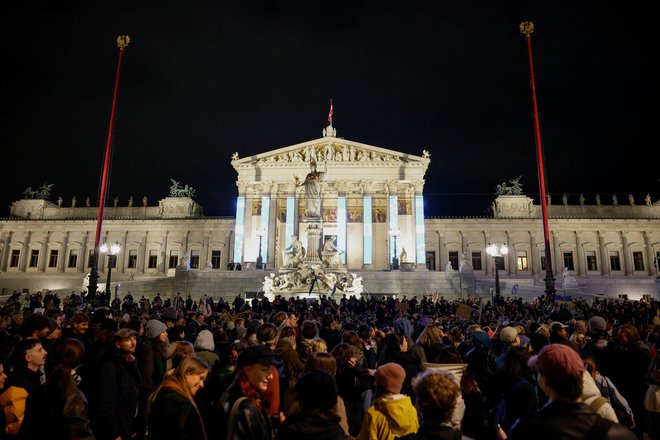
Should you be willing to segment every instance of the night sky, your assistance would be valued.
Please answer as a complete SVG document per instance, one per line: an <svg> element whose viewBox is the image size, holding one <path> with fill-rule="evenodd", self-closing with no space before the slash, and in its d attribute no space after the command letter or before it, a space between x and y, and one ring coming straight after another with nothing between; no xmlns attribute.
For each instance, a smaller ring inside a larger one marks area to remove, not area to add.
<svg viewBox="0 0 660 440"><path fill-rule="evenodd" d="M206 215L234 215L236 173L230 165L230 155L237 150L242 157L318 138L326 124L330 98L334 103L334 125L342 138L417 155L425 148L432 154L425 187L427 216L485 215L497 183L522 175L523 189L539 203L526 43L517 26L524 20L533 20L537 28L532 37L549 192L558 198L566 191L574 204L582 191L590 204L598 191L606 204L615 191L623 204L631 192L641 204L646 193L660 198L658 138L660 65L656 19L642 2L456 1L264 1L139 0L106 2L42 0L4 7L1 81L3 116L0 120L3 174L0 217L8 215L10 205L29 186L53 183L52 201L61 196L66 207L75 195L80 207L87 195L97 198L118 54L115 38L128 33L133 41L124 54L108 205L116 195L124 207L132 194L138 205L145 194L151 206L168 194L171 177L195 188Z"/></svg>

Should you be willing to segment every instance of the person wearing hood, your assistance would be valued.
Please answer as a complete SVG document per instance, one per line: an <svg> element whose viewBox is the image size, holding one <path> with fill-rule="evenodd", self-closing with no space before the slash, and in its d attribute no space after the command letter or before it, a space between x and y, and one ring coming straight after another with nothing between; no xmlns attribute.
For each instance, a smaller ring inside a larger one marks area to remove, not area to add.
<svg viewBox="0 0 660 440"><path fill-rule="evenodd" d="M289 439L342 440L348 437L339 424L340 416L337 410L338 394L335 379L326 372L318 371L313 371L300 376L296 384L298 403L296 412L291 413L277 431L276 440L283 439Z"/></svg>
<svg viewBox="0 0 660 440"><path fill-rule="evenodd" d="M215 352L215 345L212 333L208 330L201 330L198 334L195 341L194 346L196 356L200 358L206 362L212 370L215 363L219 361L219 357Z"/></svg>
<svg viewBox="0 0 660 440"><path fill-rule="evenodd" d="M413 405L410 397L400 393L406 374L405 370L399 365L395 363L389 363L379 367L375 372L376 390L375 404L369 408L365 415L359 436L359 440L390 440L416 433L419 427L417 411Z"/></svg>

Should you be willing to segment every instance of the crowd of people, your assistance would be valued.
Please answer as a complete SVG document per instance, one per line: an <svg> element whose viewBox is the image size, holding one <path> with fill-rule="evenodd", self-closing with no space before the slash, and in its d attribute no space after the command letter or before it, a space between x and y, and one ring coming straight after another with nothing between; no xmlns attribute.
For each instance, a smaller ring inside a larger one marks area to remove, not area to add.
<svg viewBox="0 0 660 440"><path fill-rule="evenodd" d="M236 297L231 303L206 297L140 298L72 293L61 298L52 292L14 293L0 307L0 439L234 439L495 439L660 439L660 374L657 345L660 329L660 303L656 301L580 300L560 304L540 298L532 302L498 297L492 302L473 297L450 302L437 294L408 298L379 296L305 299L276 297L274 301Z"/></svg>

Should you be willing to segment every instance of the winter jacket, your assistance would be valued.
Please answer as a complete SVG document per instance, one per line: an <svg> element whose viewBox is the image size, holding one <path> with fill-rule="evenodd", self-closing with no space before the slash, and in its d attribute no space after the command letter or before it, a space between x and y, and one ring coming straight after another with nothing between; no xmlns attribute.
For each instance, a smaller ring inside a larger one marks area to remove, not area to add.
<svg viewBox="0 0 660 440"><path fill-rule="evenodd" d="M305 365L304 361L298 352L294 349L290 340L284 338L278 340L274 353L276 357L281 359L284 363L284 371L290 386L294 385L297 379L299 374L303 369Z"/></svg>
<svg viewBox="0 0 660 440"><path fill-rule="evenodd" d="M102 364L98 373L97 383L93 384L94 392L93 398L90 398L90 411L93 431L98 439L116 439L119 435L124 440L130 440L132 436L133 424L142 395L142 390L135 360L116 351L111 358Z"/></svg>
<svg viewBox="0 0 660 440"><path fill-rule="evenodd" d="M217 439L240 440L272 440L272 427L269 416L264 411L260 411L253 401L248 398L243 399L239 402L235 412L235 418L230 420L231 415L234 405L240 398L245 397L239 385L238 381L234 381L227 390L221 397L215 409L216 413L211 438ZM232 432L231 438L227 436L228 429Z"/></svg>
<svg viewBox="0 0 660 440"><path fill-rule="evenodd" d="M508 434L507 440L530 439L538 440L563 439L584 439L600 418L597 413L583 403L571 403L559 401L551 401L539 411L524 416L516 422ZM606 434L601 438L605 440L636 440L636 435L621 424L608 422Z"/></svg>
<svg viewBox="0 0 660 440"><path fill-rule="evenodd" d="M275 440L301 440L305 439L316 440L343 440L347 438L346 434L337 422L330 421L309 415L302 415L289 418L279 427Z"/></svg>
<svg viewBox="0 0 660 440"><path fill-rule="evenodd" d="M206 440L206 437L201 417L194 405L188 398L175 390L163 387L157 393L149 408L148 439L161 440L159 439L178 440Z"/></svg>
<svg viewBox="0 0 660 440"><path fill-rule="evenodd" d="M376 400L375 405L369 408L365 415L361 430L359 436L359 440L390 440L407 435L416 433L419 427L419 423L417 411L413 405L410 397L399 394Z"/></svg>
<svg viewBox="0 0 660 440"><path fill-rule="evenodd" d="M22 426L25 419L29 419L36 415L33 420L38 421L38 415L43 409L44 397L41 382L42 373L39 371L33 371L25 367L17 369L10 374L6 381L5 390L0 397L0 404L4 410L7 423L5 428L5 432L10 435L18 435L20 430L23 437L25 434ZM32 425L25 428L28 429L33 429L37 427Z"/></svg>

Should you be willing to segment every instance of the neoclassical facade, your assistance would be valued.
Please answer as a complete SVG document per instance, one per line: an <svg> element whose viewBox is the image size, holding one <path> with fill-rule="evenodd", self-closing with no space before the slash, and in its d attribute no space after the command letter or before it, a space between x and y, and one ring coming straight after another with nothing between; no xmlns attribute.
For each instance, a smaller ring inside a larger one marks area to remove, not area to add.
<svg viewBox="0 0 660 440"><path fill-rule="evenodd" d="M424 178L432 160L426 151L413 155L343 139L329 125L318 139L246 157L234 154L230 163L237 173L236 217L206 217L195 200L188 197L165 197L154 207L145 199L134 205L132 199L123 207L115 200L106 208L101 241L120 244L121 250L112 273L112 280L133 292L170 294L177 291L229 295L258 290L266 273L276 272L284 266L284 252L297 236L306 247L315 247L307 240L308 220L304 214L308 194L303 183L314 165L320 174L320 212L322 231L318 246L330 239L335 243L343 268L361 275L368 292L419 294L435 290L445 293L485 293L493 286L495 261L485 251L489 244L506 244L511 251L497 264L504 292L542 293L545 270L544 243L538 204L524 195L503 195L494 199L491 216L480 218L424 218ZM660 254L660 203L647 199L636 204L631 196L621 205L616 198L609 202L564 199L549 206L552 264L558 290L578 294L628 295L633 298L658 294L657 265ZM90 268L90 254L93 249L97 207L50 201L42 199L17 200L11 207L10 217L0 220L0 290L5 294L18 289L80 289ZM101 253L99 264L101 286L108 271L108 259ZM391 271L394 256L401 262L400 270ZM254 269L260 256L265 271ZM240 263L242 271L229 270Z"/></svg>

